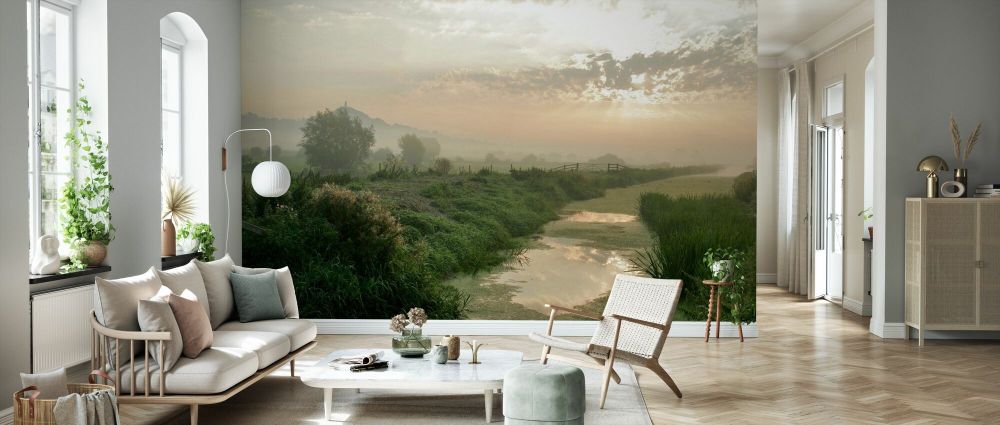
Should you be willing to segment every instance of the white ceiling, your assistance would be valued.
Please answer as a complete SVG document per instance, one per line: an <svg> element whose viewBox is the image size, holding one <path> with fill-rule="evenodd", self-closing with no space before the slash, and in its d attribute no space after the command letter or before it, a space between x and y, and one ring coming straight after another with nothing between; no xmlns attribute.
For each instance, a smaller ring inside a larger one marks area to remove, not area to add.
<svg viewBox="0 0 1000 425"><path fill-rule="evenodd" d="M787 50L805 40L810 36L838 19L865 0L758 0L758 56L779 56Z"/></svg>

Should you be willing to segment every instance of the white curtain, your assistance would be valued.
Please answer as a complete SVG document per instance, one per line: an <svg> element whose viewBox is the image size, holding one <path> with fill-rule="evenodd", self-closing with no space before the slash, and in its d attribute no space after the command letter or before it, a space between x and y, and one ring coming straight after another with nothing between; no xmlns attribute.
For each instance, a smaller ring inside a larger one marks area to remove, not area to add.
<svg viewBox="0 0 1000 425"><path fill-rule="evenodd" d="M812 265L814 252L811 245L809 220L810 204L810 157L812 97L811 64L805 61L795 64L793 85L791 70L782 70L782 79L779 96L779 166L778 263L778 285L798 294L804 294L811 299L816 297L813 281Z"/></svg>

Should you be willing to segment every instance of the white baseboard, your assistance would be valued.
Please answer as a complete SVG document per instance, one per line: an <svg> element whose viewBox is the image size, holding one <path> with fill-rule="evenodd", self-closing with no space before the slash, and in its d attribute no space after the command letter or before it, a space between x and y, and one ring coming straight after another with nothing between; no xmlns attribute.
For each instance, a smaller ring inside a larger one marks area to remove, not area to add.
<svg viewBox="0 0 1000 425"><path fill-rule="evenodd" d="M877 323L873 320L870 324L870 332L884 339L903 339L906 335L906 325L903 323Z"/></svg>
<svg viewBox="0 0 1000 425"><path fill-rule="evenodd" d="M526 335L532 332L545 333L548 321L536 320L431 320L422 328L425 335ZM316 324L318 333L325 335L390 335L395 334L389 328L389 320L363 319L310 319ZM596 328L596 321L556 321L553 330L553 336L592 336ZM673 322L669 337L704 337L705 322L684 321L686 322ZM738 337L738 327L730 323L721 323L721 337ZM742 326L744 337L753 338L759 336L756 322Z"/></svg>
<svg viewBox="0 0 1000 425"><path fill-rule="evenodd" d="M777 283L777 277L776 273L758 273L756 277L757 277L756 283L760 283L773 284Z"/></svg>
<svg viewBox="0 0 1000 425"><path fill-rule="evenodd" d="M845 297L843 300L843 307L849 311L850 311L861 316L871 316L871 305L864 305L863 302L853 299Z"/></svg>
<svg viewBox="0 0 1000 425"><path fill-rule="evenodd" d="M0 411L0 425L9 425L13 424L13 407L11 407Z"/></svg>

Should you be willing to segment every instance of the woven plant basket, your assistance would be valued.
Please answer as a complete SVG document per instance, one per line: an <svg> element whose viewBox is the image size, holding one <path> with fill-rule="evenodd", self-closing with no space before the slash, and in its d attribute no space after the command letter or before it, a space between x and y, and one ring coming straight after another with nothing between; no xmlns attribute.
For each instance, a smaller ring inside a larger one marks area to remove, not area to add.
<svg viewBox="0 0 1000 425"><path fill-rule="evenodd" d="M41 399L36 387L29 386L13 394L14 418L13 425L56 425L54 410L57 400L53 399ZM109 376L103 371L96 370L91 372L88 378L89 383L83 384L71 383L66 385L69 393L84 394L106 390L114 392L114 386L94 383L96 375L103 378L105 382L110 382ZM31 396L25 398L24 394L29 391L33 392Z"/></svg>

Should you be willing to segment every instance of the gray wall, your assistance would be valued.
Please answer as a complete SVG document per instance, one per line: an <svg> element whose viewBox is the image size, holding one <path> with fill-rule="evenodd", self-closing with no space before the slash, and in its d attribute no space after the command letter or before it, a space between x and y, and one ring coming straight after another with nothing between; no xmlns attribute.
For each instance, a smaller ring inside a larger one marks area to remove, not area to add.
<svg viewBox="0 0 1000 425"><path fill-rule="evenodd" d="M27 113L28 107L26 71L26 9L24 1L1 1L0 6L0 59L0 109L0 168L3 172L0 183L0 287L0 360L0 409L11 407L10 394L19 389L20 379L18 373L29 369L30 363L29 355L28 292L27 280L28 268L28 172Z"/></svg>
<svg viewBox="0 0 1000 425"><path fill-rule="evenodd" d="M758 281L766 283L775 283L777 270L777 203L778 183L777 179L778 169L778 94L779 74L777 68L760 68L757 75L757 173L757 213L756 236L757 269Z"/></svg>
<svg viewBox="0 0 1000 425"><path fill-rule="evenodd" d="M876 230L876 239L885 234L885 323L903 322L904 270L904 197L920 196L925 186L924 175L915 171L916 164L925 155L940 155L953 167L958 165L951 154L948 116L953 113L964 135L968 134L979 120L984 122L980 140L968 164L971 184L1000 183L1000 75L1000 50L997 45L1000 35L1000 2L988 0L887 0L887 33L885 150L886 197L885 230Z"/></svg>
<svg viewBox="0 0 1000 425"><path fill-rule="evenodd" d="M213 1L183 0L158 1L108 0L107 10L109 130L110 166L116 189L112 196L112 213L118 236L109 249L113 276L125 276L137 274L160 262L160 102L159 89L160 67L160 19L171 12L185 12L200 25L208 40L209 64L209 140L187 140L185 148L204 149L211 170L209 191L210 207L209 220L215 233L220 255L225 233L226 209L221 167L221 148L227 135L240 126L240 0ZM230 251L237 263L241 259L239 167L229 167L229 177L235 188L230 198L232 203ZM240 151L238 145L229 152L231 164L239 164Z"/></svg>

